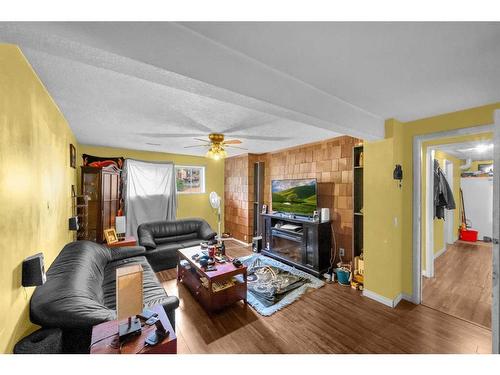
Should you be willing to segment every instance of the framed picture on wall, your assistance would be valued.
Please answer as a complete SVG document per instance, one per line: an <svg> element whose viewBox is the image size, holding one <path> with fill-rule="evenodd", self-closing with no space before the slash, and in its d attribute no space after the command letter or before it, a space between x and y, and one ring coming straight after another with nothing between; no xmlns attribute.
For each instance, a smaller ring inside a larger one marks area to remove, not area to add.
<svg viewBox="0 0 500 375"><path fill-rule="evenodd" d="M484 164L478 164L478 170L484 173L488 173L493 172L493 163L486 163Z"/></svg>
<svg viewBox="0 0 500 375"><path fill-rule="evenodd" d="M75 168L76 168L76 149L74 145L72 144L70 144L70 167Z"/></svg>

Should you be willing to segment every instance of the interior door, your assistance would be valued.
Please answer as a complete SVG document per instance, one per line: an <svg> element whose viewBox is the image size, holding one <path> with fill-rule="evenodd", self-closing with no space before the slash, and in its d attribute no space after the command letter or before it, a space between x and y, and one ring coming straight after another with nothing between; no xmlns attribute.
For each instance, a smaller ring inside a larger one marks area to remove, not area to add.
<svg viewBox="0 0 500 375"><path fill-rule="evenodd" d="M500 270L499 247L498 241L500 233L500 190L499 186L500 180L498 170L500 163L500 109L495 112L495 117L494 152L494 187L493 210L493 260L492 281L493 285L492 312L492 352L498 354L500 351L500 334L499 330L500 322L500 311L499 307L500 301L500 293L499 282Z"/></svg>

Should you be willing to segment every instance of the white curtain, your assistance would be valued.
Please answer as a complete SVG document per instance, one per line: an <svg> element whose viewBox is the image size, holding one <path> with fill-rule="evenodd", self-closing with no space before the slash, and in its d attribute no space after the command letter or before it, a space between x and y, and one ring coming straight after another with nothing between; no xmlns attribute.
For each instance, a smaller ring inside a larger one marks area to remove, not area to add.
<svg viewBox="0 0 500 375"><path fill-rule="evenodd" d="M124 186L125 208L127 227L127 235L137 236L137 228L141 223L163 220L175 220L176 214L176 204L175 171L174 164L170 162L148 162L130 159L126 159L122 175Z"/></svg>

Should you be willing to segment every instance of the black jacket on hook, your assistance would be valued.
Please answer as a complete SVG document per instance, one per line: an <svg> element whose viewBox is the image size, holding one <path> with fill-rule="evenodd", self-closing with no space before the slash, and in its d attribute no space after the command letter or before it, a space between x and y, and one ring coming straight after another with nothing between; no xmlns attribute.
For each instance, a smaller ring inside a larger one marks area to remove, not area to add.
<svg viewBox="0 0 500 375"><path fill-rule="evenodd" d="M454 197L450 187L440 166L438 161L434 158L434 217L440 219L444 219L445 213L445 209L452 210L456 208Z"/></svg>

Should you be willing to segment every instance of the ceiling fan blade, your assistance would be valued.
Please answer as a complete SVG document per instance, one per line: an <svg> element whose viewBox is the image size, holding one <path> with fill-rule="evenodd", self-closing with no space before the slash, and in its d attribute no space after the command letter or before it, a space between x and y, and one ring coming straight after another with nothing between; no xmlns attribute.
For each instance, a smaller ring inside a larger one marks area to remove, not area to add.
<svg viewBox="0 0 500 375"><path fill-rule="evenodd" d="M237 139L232 139L234 140L229 140L222 142L227 145L232 144L240 144L243 142Z"/></svg>
<svg viewBox="0 0 500 375"><path fill-rule="evenodd" d="M244 119L237 124L234 125L229 128L224 129L219 132L224 133L222 134L237 132L242 130L251 129L269 124L276 121L277 119L276 117L269 115L264 115L257 118L254 116L250 116Z"/></svg>
<svg viewBox="0 0 500 375"><path fill-rule="evenodd" d="M211 142L205 139L197 138L193 138L194 140L203 141L201 142L211 143Z"/></svg>
<svg viewBox="0 0 500 375"><path fill-rule="evenodd" d="M225 145L225 148L234 148L243 150L247 150L249 149L245 148L229 145Z"/></svg>
<svg viewBox="0 0 500 375"><path fill-rule="evenodd" d="M195 134L177 133L137 133L138 135L147 137L156 138L189 138L198 136L202 136L204 134L198 134L200 133Z"/></svg>
<svg viewBox="0 0 500 375"><path fill-rule="evenodd" d="M239 138L252 140L269 141L283 141L293 139L290 137L270 136L249 135L237 134L235 134L231 136L233 136Z"/></svg>
<svg viewBox="0 0 500 375"><path fill-rule="evenodd" d="M190 148L205 147L209 147L209 145L193 145L191 146L184 146L184 148Z"/></svg>

